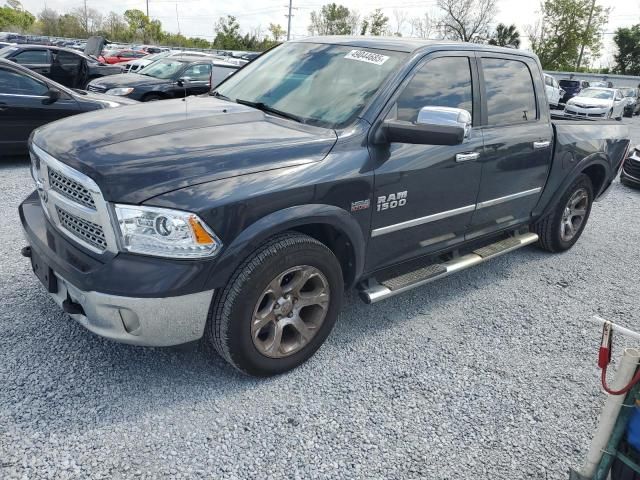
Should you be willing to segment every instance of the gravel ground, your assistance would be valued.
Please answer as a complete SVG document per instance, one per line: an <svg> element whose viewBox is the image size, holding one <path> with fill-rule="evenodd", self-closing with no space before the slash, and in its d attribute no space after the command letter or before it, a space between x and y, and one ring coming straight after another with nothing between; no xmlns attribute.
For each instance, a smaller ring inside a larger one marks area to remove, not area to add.
<svg viewBox="0 0 640 480"><path fill-rule="evenodd" d="M0 478L288 478L567 479L569 467L581 464L606 395L600 393L596 364L599 330L584 320L595 313L640 329L635 299L640 297L637 206L640 193L618 184L604 201L594 207L589 225L579 243L567 254L551 255L530 247L374 306L366 306L353 295L348 296L334 332L312 360L290 374L262 381L242 376L198 344L166 349L132 347L104 340L88 332L61 313L37 281L19 250L23 243L16 207L32 188L26 160L1 164L0 215L5 219L0 236ZM640 119L629 120L635 142L640 142Z"/></svg>

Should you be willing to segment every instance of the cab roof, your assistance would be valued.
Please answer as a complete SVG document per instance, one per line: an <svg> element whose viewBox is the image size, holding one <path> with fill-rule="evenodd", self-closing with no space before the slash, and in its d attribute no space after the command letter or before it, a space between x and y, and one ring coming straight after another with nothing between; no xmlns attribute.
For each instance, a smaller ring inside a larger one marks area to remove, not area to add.
<svg viewBox="0 0 640 480"><path fill-rule="evenodd" d="M459 42L448 40L435 40L399 37L369 36L317 36L296 40L293 42L314 43L331 44L363 48L380 49L409 53L421 50L426 50L430 47L446 47L453 50L462 50L485 51L524 56L535 58L533 53L513 48L499 47L483 44Z"/></svg>

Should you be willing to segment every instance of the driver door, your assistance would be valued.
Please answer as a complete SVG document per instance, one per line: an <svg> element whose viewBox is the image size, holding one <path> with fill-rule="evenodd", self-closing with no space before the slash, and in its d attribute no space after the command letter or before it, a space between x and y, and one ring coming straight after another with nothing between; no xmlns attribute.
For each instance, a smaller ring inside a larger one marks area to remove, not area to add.
<svg viewBox="0 0 640 480"><path fill-rule="evenodd" d="M463 241L474 211L480 184L481 160L483 148L477 70L474 52L441 52L430 55L418 64L414 70L404 81L383 112L383 118L412 122L416 122L420 110L424 107L446 107L464 109L471 114L473 121L468 137L460 144L452 146L399 143L370 144L371 153L376 164L371 237L367 254L367 270L380 269L399 261L437 252Z"/></svg>
<svg viewBox="0 0 640 480"><path fill-rule="evenodd" d="M184 81L184 88L186 95L197 95L206 93L210 90L211 84L212 63L202 63L200 64L194 64L185 69L181 76Z"/></svg>

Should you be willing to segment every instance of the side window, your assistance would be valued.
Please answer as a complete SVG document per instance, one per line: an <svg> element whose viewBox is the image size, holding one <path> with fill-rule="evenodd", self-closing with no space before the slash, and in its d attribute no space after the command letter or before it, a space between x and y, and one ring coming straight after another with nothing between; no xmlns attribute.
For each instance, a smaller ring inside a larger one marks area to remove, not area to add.
<svg viewBox="0 0 640 480"><path fill-rule="evenodd" d="M80 67L82 62L82 57L73 53L64 51L59 51L56 56L55 60L55 64L64 70L74 74Z"/></svg>
<svg viewBox="0 0 640 480"><path fill-rule="evenodd" d="M414 76L407 85L397 100L397 119L412 122L416 121L420 108L427 106L441 106L465 109L473 115L472 79L469 59L465 57L440 57L427 62Z"/></svg>
<svg viewBox="0 0 640 480"><path fill-rule="evenodd" d="M485 82L488 121L488 125L503 125L537 120L537 110L534 86L530 70L523 61L494 58L482 58L482 66Z"/></svg>
<svg viewBox="0 0 640 480"><path fill-rule="evenodd" d="M19 53L13 57L17 63L22 64L50 64L50 58L48 50L42 49L38 50L26 50Z"/></svg>
<svg viewBox="0 0 640 480"><path fill-rule="evenodd" d="M182 76L188 78L192 81L208 81L211 73L211 64L197 64L189 67L185 70Z"/></svg>
<svg viewBox="0 0 640 480"><path fill-rule="evenodd" d="M236 69L220 66L214 66L212 72L212 88L216 87L220 83L230 75L234 73Z"/></svg>
<svg viewBox="0 0 640 480"><path fill-rule="evenodd" d="M0 69L0 91L4 94L20 95L43 96L48 92L48 87L42 83L30 77L20 73L5 69Z"/></svg>

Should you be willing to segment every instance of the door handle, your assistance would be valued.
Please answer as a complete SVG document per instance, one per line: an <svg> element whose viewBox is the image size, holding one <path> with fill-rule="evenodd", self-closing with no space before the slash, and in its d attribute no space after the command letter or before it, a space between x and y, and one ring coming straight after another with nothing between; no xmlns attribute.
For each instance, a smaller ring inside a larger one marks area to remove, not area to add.
<svg viewBox="0 0 640 480"><path fill-rule="evenodd" d="M8 106L6 103L0 102L0 111L4 111L8 110L9 107Z"/></svg>
<svg viewBox="0 0 640 480"><path fill-rule="evenodd" d="M535 141L537 142L533 142L533 148L536 150L540 149L544 149L550 147L551 143L550 141Z"/></svg>
<svg viewBox="0 0 640 480"><path fill-rule="evenodd" d="M470 152L466 153L460 153L456 155L456 162L461 163L461 162L474 161L478 159L480 155L478 152Z"/></svg>

